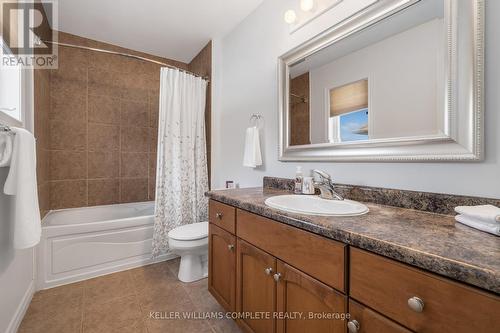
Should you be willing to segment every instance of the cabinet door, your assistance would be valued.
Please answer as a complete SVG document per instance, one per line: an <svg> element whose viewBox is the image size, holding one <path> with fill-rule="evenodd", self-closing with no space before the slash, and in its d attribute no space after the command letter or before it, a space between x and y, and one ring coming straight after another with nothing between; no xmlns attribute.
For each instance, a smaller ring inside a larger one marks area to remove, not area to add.
<svg viewBox="0 0 500 333"><path fill-rule="evenodd" d="M277 285L277 313L280 317L277 323L277 333L300 333L304 332L313 333L343 333L346 329L346 298L332 288L294 268L278 260L277 267L277 272L280 276Z"/></svg>
<svg viewBox="0 0 500 333"><path fill-rule="evenodd" d="M208 288L210 292L227 311L235 311L236 265L236 238L226 231L210 223L209 228L209 271Z"/></svg>
<svg viewBox="0 0 500 333"><path fill-rule="evenodd" d="M372 310L352 300L349 300L349 309L350 317L348 325L349 330L347 331L354 333L412 333L409 330L388 319Z"/></svg>
<svg viewBox="0 0 500 333"><path fill-rule="evenodd" d="M237 310L240 315L239 324L246 332L261 333L270 333L275 332L275 323L273 316L276 300L276 283L274 282L273 275L276 270L276 259L270 255L244 241L238 239L237 254Z"/></svg>

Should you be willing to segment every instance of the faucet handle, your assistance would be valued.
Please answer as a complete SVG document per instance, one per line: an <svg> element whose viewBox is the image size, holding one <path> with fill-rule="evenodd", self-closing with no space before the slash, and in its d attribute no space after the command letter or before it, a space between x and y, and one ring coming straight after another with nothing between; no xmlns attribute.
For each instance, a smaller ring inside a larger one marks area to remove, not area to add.
<svg viewBox="0 0 500 333"><path fill-rule="evenodd" d="M327 173L323 171L318 169L314 169L313 172L315 174L319 175L322 181L329 182L330 184L331 180L331 176Z"/></svg>

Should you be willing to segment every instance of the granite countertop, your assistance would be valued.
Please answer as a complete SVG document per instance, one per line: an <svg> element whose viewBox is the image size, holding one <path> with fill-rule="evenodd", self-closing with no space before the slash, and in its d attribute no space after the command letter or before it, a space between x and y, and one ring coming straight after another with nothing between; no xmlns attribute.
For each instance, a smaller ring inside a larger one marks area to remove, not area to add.
<svg viewBox="0 0 500 333"><path fill-rule="evenodd" d="M291 193L283 190L263 188L236 189L211 191L207 193L210 198L299 228L379 254L392 259L496 293L500 293L500 237L492 235L455 223L453 216L364 202L371 211L366 215L350 217L327 217L304 215L285 212L266 206L264 202L266 198L277 195Z"/></svg>

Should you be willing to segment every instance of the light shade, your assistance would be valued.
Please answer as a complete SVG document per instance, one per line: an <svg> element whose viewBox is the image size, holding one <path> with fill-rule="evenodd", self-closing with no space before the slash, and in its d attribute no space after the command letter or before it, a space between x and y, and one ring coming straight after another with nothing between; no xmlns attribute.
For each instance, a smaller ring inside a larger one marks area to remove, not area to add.
<svg viewBox="0 0 500 333"><path fill-rule="evenodd" d="M312 10L314 6L314 0L301 0L300 2L300 6L301 10L305 11L307 12Z"/></svg>
<svg viewBox="0 0 500 333"><path fill-rule="evenodd" d="M284 19L286 23L291 24L295 22L297 18L297 16L294 10L287 10L284 15Z"/></svg>

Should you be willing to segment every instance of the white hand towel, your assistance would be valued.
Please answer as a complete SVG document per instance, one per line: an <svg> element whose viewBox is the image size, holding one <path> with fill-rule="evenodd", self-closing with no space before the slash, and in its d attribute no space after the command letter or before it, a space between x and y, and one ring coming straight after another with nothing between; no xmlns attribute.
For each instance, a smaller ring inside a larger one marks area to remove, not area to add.
<svg viewBox="0 0 500 333"><path fill-rule="evenodd" d="M10 169L5 183L4 190L5 194L14 196L14 212L13 216L14 220L13 226L14 232L14 237L13 244L16 249L23 249L33 247L39 242L41 233L41 227L40 214L38 200L36 170L36 155L35 138L31 133L23 129L17 128L11 128L15 134L14 139Z"/></svg>
<svg viewBox="0 0 500 333"><path fill-rule="evenodd" d="M4 131L0 132L0 167L5 167L10 165L11 155L12 155L13 139L13 135L8 132L2 132Z"/></svg>
<svg viewBox="0 0 500 333"><path fill-rule="evenodd" d="M456 221L463 224L476 229L496 235L496 236L500 236L500 224L499 224L495 222L487 222L476 220L467 216L462 215L458 215L454 217Z"/></svg>
<svg viewBox="0 0 500 333"><path fill-rule="evenodd" d="M486 222L500 222L500 208L496 207L492 205L480 205L478 206L459 206L455 207L455 211L460 214L479 220Z"/></svg>
<svg viewBox="0 0 500 333"><path fill-rule="evenodd" d="M262 160L260 142L260 136L258 127L251 127L246 130L245 144L244 151L243 166L255 168L256 167L262 165Z"/></svg>

